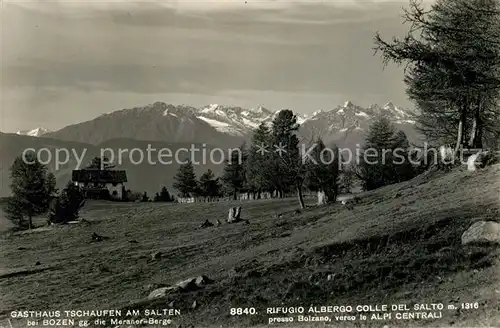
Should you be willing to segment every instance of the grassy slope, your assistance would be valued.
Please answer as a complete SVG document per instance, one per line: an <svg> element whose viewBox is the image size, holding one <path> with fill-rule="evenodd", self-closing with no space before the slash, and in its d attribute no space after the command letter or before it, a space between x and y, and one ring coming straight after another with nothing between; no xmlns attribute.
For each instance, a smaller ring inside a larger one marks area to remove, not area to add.
<svg viewBox="0 0 500 328"><path fill-rule="evenodd" d="M448 174L432 173L418 177L414 180L368 193L352 212L338 205L311 208L296 214L296 199L243 202L243 214L252 224L224 225L218 228L197 229L203 220L224 219L230 206L239 203L197 204L133 204L89 203L81 216L93 223L89 226L69 226L22 235L4 235L1 241L0 261L0 319L14 309L81 309L139 307L148 308L164 308L171 299L140 303L148 294L147 284L171 284L194 275L205 274L217 282L201 291L171 296L184 314L175 323L193 324L197 327L220 326L236 327L266 325L268 316L264 314L266 306L420 303L433 302L454 303L480 301L481 309L472 311L444 311L445 318L438 322L424 321L396 321L397 326L410 325L498 326L500 287L498 275L498 249L482 247L461 247L460 235L473 221L482 219L499 220L500 165L475 174L458 169ZM260 314L254 316L232 317L228 313L231 306L256 306ZM111 238L99 243L90 243L90 236L93 231ZM164 254L160 261L149 261L151 252L159 250ZM200 305L194 310L189 308L194 299ZM328 273L336 274L332 282L325 279ZM373 326L382 326L381 322L372 322Z"/></svg>

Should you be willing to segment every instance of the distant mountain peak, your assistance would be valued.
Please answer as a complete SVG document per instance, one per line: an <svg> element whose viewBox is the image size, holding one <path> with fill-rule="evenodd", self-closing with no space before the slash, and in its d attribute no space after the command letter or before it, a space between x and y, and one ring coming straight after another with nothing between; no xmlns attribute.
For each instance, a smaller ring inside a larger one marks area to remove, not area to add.
<svg viewBox="0 0 500 328"><path fill-rule="evenodd" d="M158 101L144 107L144 109L154 109L163 110L169 107L168 106L165 102L163 102Z"/></svg>
<svg viewBox="0 0 500 328"><path fill-rule="evenodd" d="M223 106L221 106L218 104L210 104L207 108L210 110L215 110Z"/></svg>
<svg viewBox="0 0 500 328"><path fill-rule="evenodd" d="M261 105L258 106L254 108L249 109L249 111L256 113L262 114L263 113L268 114L272 114L272 112L266 108Z"/></svg>
<svg viewBox="0 0 500 328"><path fill-rule="evenodd" d="M392 109L396 108L396 107L393 102L390 101L384 105L383 108Z"/></svg>
<svg viewBox="0 0 500 328"><path fill-rule="evenodd" d="M28 136L37 137L43 136L43 135L48 133L51 132L50 130L43 127L39 127L32 130L28 130L18 131L15 133L19 135L24 135Z"/></svg>
<svg viewBox="0 0 500 328"><path fill-rule="evenodd" d="M348 101L345 102L343 106L344 107L352 107L353 105L353 103L352 102L348 100Z"/></svg>

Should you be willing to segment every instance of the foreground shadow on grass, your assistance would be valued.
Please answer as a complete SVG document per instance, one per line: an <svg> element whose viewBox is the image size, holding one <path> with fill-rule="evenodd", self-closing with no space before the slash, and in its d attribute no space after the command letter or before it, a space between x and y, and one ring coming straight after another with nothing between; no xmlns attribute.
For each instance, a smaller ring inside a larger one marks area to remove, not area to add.
<svg viewBox="0 0 500 328"><path fill-rule="evenodd" d="M479 270L492 266L498 259L498 246L462 246L461 235L474 221L481 219L484 213L478 213L478 208L461 208L451 212L436 213L428 220L419 222L419 226L399 226L396 231L359 238L345 242L327 244L306 251L297 251L293 259L267 265L256 260L235 270L228 278L204 289L187 293L172 294L165 299L145 302L138 306L145 308L175 300L176 307L186 310L188 322L196 322L197 315L242 324L242 318L231 317L226 310L233 306L243 307L248 306L262 308L270 306L307 306L311 304L348 303L364 300L394 299L403 291L414 291L418 288L423 289L437 288L448 280L453 274L465 271ZM248 318L248 325L265 322L265 312ZM205 310L194 310L189 307L195 299Z"/></svg>

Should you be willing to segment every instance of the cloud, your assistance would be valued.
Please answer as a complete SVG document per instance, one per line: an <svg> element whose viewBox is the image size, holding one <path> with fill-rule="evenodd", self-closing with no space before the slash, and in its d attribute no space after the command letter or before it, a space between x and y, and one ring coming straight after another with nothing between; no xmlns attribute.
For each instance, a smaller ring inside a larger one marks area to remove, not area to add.
<svg viewBox="0 0 500 328"><path fill-rule="evenodd" d="M21 122L26 119L51 117L54 121L49 127L53 129L68 122L73 117L75 121L114 109L145 105L149 100L172 102L176 99L192 105L207 101L240 105L264 103L276 108L287 107L310 111L336 104L338 99L368 102L388 98L400 103L405 97L401 71L393 67L383 71L380 58L373 56L373 36L376 30L389 37L405 31L400 19L401 8L405 2L390 3L359 1L335 3L328 2L252 1L249 7L235 1L197 1L198 7L186 1L161 3L150 1L137 2L99 1L88 0L83 2L7 2L2 12L2 70L4 99L2 109L7 122ZM27 129L35 127L31 124L14 129ZM91 114L79 113L87 108ZM64 110L64 119L57 114ZM214 10L199 10L208 6Z"/></svg>
<svg viewBox="0 0 500 328"><path fill-rule="evenodd" d="M36 7L42 10L51 10L50 7L55 5L62 8L71 9L91 8L98 10L108 10L112 8L122 8L137 9L146 5L155 5L170 8L180 12L188 11L195 12L218 11L251 10L284 10L295 7L313 7L319 5L340 8L363 9L368 10L374 6L390 3L393 4L408 4L408 0L303 0L299 1L285 0L182 0L108 0L104 1L100 0L53 0L45 2L40 2L12 0L4 0L5 3L14 3L28 7ZM434 3L436 0L421 0L425 4Z"/></svg>

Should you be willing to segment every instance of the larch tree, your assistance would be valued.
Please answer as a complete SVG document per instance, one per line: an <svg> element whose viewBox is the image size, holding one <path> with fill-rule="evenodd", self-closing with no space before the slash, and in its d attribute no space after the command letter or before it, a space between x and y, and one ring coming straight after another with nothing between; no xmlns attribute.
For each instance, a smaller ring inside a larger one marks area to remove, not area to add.
<svg viewBox="0 0 500 328"><path fill-rule="evenodd" d="M279 112L272 123L272 135L273 147L275 147L274 157L278 176L282 179L283 184L293 187L296 191L300 207L305 208L302 189L305 180L306 170L305 164L299 146L299 141L297 133L300 126L297 122L297 116L290 110L284 109Z"/></svg>
<svg viewBox="0 0 500 328"><path fill-rule="evenodd" d="M20 156L15 159L10 169L11 184L10 186L12 194L7 201L5 209L8 218L18 227L32 229L33 225L32 220L34 216L41 214L47 211L53 195L56 191L55 186L55 177L50 173L48 173L47 167L40 163L34 153L27 153L24 157Z"/></svg>
<svg viewBox="0 0 500 328"><path fill-rule="evenodd" d="M484 141L497 140L500 131L498 124L500 113L498 106L500 87L500 0L437 0L428 11L417 0L411 0L409 8L404 11L404 19L410 26L408 34L403 38L394 38L391 42L385 41L378 33L375 37L376 50L382 53L384 64L391 62L406 64L404 79L409 97L413 100L420 112L417 119L421 130L429 140L445 143L455 142L455 152L463 145L481 149Z"/></svg>
<svg viewBox="0 0 500 328"><path fill-rule="evenodd" d="M228 154L229 158L226 162L221 178L223 185L224 190L226 194L232 195L233 199L236 200L238 193L244 190L246 177L245 170L245 161L247 157L245 147L245 145L242 146L231 150Z"/></svg>

